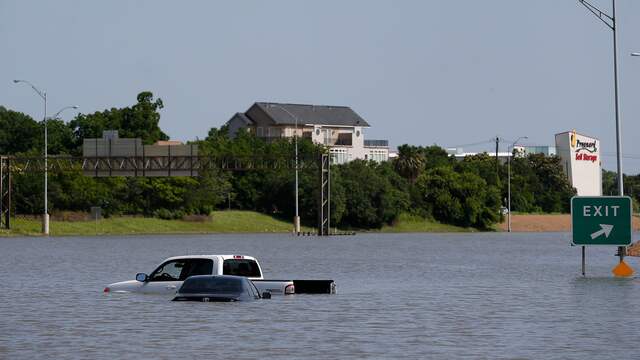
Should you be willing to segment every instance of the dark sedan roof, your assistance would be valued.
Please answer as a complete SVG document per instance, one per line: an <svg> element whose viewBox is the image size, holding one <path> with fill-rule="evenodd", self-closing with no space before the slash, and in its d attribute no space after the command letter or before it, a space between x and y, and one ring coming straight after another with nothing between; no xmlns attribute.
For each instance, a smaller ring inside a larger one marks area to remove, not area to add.
<svg viewBox="0 0 640 360"><path fill-rule="evenodd" d="M181 294L205 294L233 294L242 293L247 285L248 287L248 279L240 276L224 275L198 275L196 276L192 276L186 279L178 291Z"/></svg>

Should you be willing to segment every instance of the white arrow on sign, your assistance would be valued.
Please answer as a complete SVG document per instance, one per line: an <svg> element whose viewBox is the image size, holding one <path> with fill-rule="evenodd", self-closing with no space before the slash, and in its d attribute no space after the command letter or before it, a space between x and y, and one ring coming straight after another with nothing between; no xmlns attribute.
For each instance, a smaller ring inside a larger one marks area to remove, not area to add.
<svg viewBox="0 0 640 360"><path fill-rule="evenodd" d="M594 239L604 234L607 239L609 236L614 226L613 225L605 224L599 224L601 228L602 229L595 232L590 235L592 239Z"/></svg>

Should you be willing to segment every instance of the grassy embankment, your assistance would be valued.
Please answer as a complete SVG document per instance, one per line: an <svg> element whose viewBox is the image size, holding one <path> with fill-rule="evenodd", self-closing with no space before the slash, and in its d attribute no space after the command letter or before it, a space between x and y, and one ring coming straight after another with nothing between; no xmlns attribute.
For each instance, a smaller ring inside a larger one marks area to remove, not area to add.
<svg viewBox="0 0 640 360"><path fill-rule="evenodd" d="M404 213L400 215L396 222L391 226L385 226L379 231L386 233L396 233L427 232L473 232L479 230L472 228L465 228L447 224L443 224L433 220L425 219L421 217Z"/></svg>
<svg viewBox="0 0 640 360"><path fill-rule="evenodd" d="M212 233L284 233L292 231L292 224L267 215L248 211L217 211L212 213L210 220L204 221L164 220L156 218L132 217L115 217L93 221L50 221L50 234L59 236L68 235L115 235L138 234L179 234ZM40 235L41 225L39 221L16 218L12 221L12 230L0 230L0 235ZM303 228L302 231L313 231L309 228Z"/></svg>
<svg viewBox="0 0 640 360"><path fill-rule="evenodd" d="M185 234L208 233L289 233L292 229L292 223L260 213L248 211L217 211L212 213L210 220L204 221L164 220L155 218L133 217L116 217L94 221L50 221L50 234L54 236L79 235L117 235L140 234ZM406 214L402 214L394 226L386 226L379 230L373 231L390 232L462 232L475 230L442 224ZM17 218L12 220L12 230L0 230L0 236L23 235L39 235L41 230L40 220ZM315 233L315 228L303 227L302 231Z"/></svg>

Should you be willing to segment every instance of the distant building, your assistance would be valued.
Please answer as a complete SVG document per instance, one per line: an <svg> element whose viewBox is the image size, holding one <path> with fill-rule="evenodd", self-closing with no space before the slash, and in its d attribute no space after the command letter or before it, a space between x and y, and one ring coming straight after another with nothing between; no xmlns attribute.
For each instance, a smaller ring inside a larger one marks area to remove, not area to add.
<svg viewBox="0 0 640 360"><path fill-rule="evenodd" d="M447 148L446 151L449 155L453 157L457 160L462 160L468 156L474 156L480 154L486 154L491 157L495 157L497 153L488 151L478 152L465 152L463 148ZM511 156L511 152L500 151L502 152L498 152L498 159L502 162L506 162Z"/></svg>
<svg viewBox="0 0 640 360"><path fill-rule="evenodd" d="M531 154L541 154L546 156L550 156L557 155L556 148L555 146L545 146L547 145L539 146L526 146L516 145L514 148L517 152L523 156Z"/></svg>
<svg viewBox="0 0 640 360"><path fill-rule="evenodd" d="M514 145L514 157L523 157L530 154L541 154L548 156L556 155L556 147L552 146L536 146ZM484 153L491 157L495 157L496 153L491 151L477 152L466 152L461 148L447 148L446 150L449 155L452 156L458 160L461 160L468 156L472 156ZM512 155L512 153L507 151L500 151L498 154L498 159L502 162L506 162Z"/></svg>
<svg viewBox="0 0 640 360"><path fill-rule="evenodd" d="M555 135L556 147L558 154L562 160L563 164L563 168L568 177L570 184L577 190L577 194L581 196L602 196L602 177L600 151L600 142L598 139L579 134L574 131L560 133Z"/></svg>
<svg viewBox="0 0 640 360"><path fill-rule="evenodd" d="M364 140L364 129L371 127L368 123L350 108L342 106L324 106L314 105L256 102L245 113L237 113L226 123L231 137L235 137L239 131L250 131L258 137L268 141L283 138L292 138L296 132L296 119L297 121L297 136L310 139L315 143L327 146L332 156L333 163L341 164L356 159L380 161L387 161L389 157L388 140Z"/></svg>

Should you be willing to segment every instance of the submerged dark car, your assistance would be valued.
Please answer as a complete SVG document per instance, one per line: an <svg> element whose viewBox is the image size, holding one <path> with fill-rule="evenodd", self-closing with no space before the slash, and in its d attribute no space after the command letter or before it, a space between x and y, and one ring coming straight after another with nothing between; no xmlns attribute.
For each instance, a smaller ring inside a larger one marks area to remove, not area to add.
<svg viewBox="0 0 640 360"><path fill-rule="evenodd" d="M260 294L255 285L247 277L224 275L199 275L187 278L177 292L172 301L222 302L247 301L257 300L263 298L271 298L271 294L267 292Z"/></svg>

